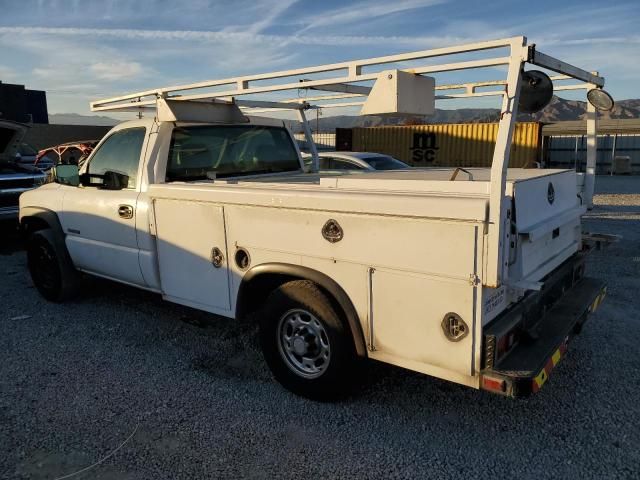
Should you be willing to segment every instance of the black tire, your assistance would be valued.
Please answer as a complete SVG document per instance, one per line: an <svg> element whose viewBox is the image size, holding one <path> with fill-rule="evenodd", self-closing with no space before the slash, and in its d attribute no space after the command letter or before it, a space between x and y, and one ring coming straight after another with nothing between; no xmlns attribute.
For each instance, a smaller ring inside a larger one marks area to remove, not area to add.
<svg viewBox="0 0 640 480"><path fill-rule="evenodd" d="M27 258L28 266L34 285L44 298L53 302L61 302L73 298L80 289L80 274L74 267L62 240L56 241L55 234L49 228L32 233L27 242Z"/></svg>
<svg viewBox="0 0 640 480"><path fill-rule="evenodd" d="M349 329L329 299L312 281L296 280L284 284L272 292L268 298L259 320L261 346L267 364L275 377L285 388L298 395L321 401L338 399L348 394L354 384L353 380L356 363L356 355ZM306 353L299 354L292 346L297 342ZM287 337L293 340L287 342ZM294 323L299 326L292 327Z"/></svg>

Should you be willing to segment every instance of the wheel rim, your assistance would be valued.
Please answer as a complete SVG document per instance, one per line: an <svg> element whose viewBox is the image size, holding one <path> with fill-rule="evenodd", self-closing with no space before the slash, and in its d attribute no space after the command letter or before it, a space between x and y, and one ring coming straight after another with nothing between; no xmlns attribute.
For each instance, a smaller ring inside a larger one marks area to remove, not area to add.
<svg viewBox="0 0 640 480"><path fill-rule="evenodd" d="M33 257L33 268L32 272L34 277L35 283L45 289L52 289L56 287L57 279L57 264L54 256L45 245L40 244L36 248Z"/></svg>
<svg viewBox="0 0 640 480"><path fill-rule="evenodd" d="M323 324L310 312L300 309L294 309L286 312L279 320L277 331L277 342L279 351L287 366L297 375L307 378L317 378L325 372L329 365L331 353L329 338Z"/></svg>

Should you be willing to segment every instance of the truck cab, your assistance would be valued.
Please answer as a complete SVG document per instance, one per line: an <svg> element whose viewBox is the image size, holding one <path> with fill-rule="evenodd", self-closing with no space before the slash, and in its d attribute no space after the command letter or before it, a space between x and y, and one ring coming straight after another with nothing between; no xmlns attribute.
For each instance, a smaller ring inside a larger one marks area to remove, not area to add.
<svg viewBox="0 0 640 480"><path fill-rule="evenodd" d="M60 225L66 237L67 248L77 268L145 288L159 290L160 285L150 230L148 215L150 206L148 192L150 186L159 183L187 185L197 182L212 183L218 178L235 178L281 174L296 174L302 171L299 154L291 135L281 122L268 122L233 125L159 123L152 119L143 119L124 123L114 128L100 143L69 184L62 183L52 184L40 193L46 195L48 200L56 202ZM139 269L130 267L139 264Z"/></svg>

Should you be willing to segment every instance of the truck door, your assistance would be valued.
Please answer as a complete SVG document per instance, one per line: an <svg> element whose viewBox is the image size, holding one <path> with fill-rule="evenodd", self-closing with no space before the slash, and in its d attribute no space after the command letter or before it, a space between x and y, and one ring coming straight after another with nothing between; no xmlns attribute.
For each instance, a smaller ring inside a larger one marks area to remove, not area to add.
<svg viewBox="0 0 640 480"><path fill-rule="evenodd" d="M66 244L75 265L80 269L129 283L144 286L145 282L140 269L138 257L139 250L135 225L136 207L139 194L139 181L138 174L141 155L146 136L146 130L143 126L115 131L100 145L90 158L84 172L100 176L106 172L116 172L128 176L128 182L120 189L104 189L100 180L80 187L65 186L61 219L62 226L66 235Z"/></svg>
<svg viewBox="0 0 640 480"><path fill-rule="evenodd" d="M217 313L222 313L230 310L229 285L229 276L225 228L224 207L214 204L183 200L159 199L154 200L154 213L156 225L158 257L161 287L166 299Z"/></svg>

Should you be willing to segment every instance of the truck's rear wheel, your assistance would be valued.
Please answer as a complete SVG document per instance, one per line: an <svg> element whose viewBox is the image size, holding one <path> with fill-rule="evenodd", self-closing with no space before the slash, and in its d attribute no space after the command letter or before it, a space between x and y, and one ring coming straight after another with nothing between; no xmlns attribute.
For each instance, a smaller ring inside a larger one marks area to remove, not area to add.
<svg viewBox="0 0 640 480"><path fill-rule="evenodd" d="M61 302L71 298L79 291L80 279L80 274L73 266L66 250L55 241L54 234L50 229L35 231L29 238L27 245L27 255L28 267L34 284L42 296L50 301Z"/></svg>
<svg viewBox="0 0 640 480"><path fill-rule="evenodd" d="M328 400L342 396L347 393L356 359L353 344L347 328L329 300L313 282L300 280L288 282L277 289L270 295L260 319L260 339L265 360L276 378L284 387L299 395L318 400Z"/></svg>

